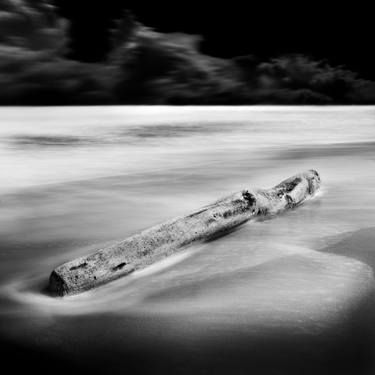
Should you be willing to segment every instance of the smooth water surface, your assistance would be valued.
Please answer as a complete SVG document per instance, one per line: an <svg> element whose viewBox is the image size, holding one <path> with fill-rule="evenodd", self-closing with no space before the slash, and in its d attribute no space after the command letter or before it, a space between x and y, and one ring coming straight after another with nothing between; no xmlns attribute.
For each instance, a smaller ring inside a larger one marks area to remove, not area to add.
<svg viewBox="0 0 375 375"><path fill-rule="evenodd" d="M75 371L125 373L127 369L134 373L258 373L262 374L307 373L367 373L374 349L372 327L375 251L375 107L134 107L0 108L0 335L7 358L15 353L30 365L44 371ZM114 243L152 225L182 215L233 192L250 187L269 187L294 174L313 167L322 177L322 189L318 196L299 208L271 220L247 223L226 236L211 242L193 246L157 264L93 291L67 298L53 298L43 292L52 268L64 262Z"/></svg>

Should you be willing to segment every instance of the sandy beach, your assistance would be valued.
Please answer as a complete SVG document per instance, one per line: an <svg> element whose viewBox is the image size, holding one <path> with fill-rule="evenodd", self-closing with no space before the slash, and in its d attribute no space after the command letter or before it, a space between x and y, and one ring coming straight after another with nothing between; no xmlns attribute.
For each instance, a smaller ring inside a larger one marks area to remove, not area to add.
<svg viewBox="0 0 375 375"><path fill-rule="evenodd" d="M0 129L0 156L8 162L0 166L4 182L1 187L0 248L0 344L6 362L16 369L26 362L41 371L94 373L135 373L186 374L197 373L248 374L367 374L373 369L374 333L372 321L375 305L374 291L375 241L374 107L115 107L111 109L96 107L86 112L81 108L62 109L64 116L50 115L37 108L17 112L8 107L0 109L9 126ZM200 206L248 186L267 188L300 171L313 168L318 170L322 179L322 190L313 200L277 218L246 223L224 237L192 246L168 259L94 290L75 296L54 299L43 291L50 273L57 265L112 244L153 225L190 212ZM18 361L11 355L18 352Z"/></svg>

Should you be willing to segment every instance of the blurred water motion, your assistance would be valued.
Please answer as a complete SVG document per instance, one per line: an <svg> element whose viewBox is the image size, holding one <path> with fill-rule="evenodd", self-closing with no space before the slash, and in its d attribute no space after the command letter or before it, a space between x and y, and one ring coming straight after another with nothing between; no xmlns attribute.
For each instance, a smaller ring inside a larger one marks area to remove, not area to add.
<svg viewBox="0 0 375 375"><path fill-rule="evenodd" d="M219 373L366 373L373 350L370 317L373 312L373 289L375 201L375 145L374 107L74 107L66 108L0 108L0 165L0 217L0 334L6 354L17 352L42 371L57 361L61 372L73 369L93 373L102 371L118 373L134 367L136 373L191 373L195 371ZM145 270L82 295L61 299L52 298L42 292L51 270L61 263L105 246L157 223L185 213L232 192L251 186L268 187L293 174L311 168L317 169L323 179L323 190L317 198L294 211L269 221L247 223L222 239L195 246ZM36 358L47 353L52 361L37 365Z"/></svg>

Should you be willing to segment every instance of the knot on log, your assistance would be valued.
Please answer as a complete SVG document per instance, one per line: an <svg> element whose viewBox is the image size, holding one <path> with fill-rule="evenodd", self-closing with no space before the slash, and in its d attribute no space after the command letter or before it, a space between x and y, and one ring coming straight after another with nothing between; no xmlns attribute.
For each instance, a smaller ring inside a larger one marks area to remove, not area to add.
<svg viewBox="0 0 375 375"><path fill-rule="evenodd" d="M226 232L253 218L261 216L272 216L287 209L294 208L313 196L319 188L321 183L319 174L313 169L289 178L272 188L261 190L244 190L224 198L189 215L171 220L134 235L115 245L64 264L58 267L51 273L49 281L49 290L54 294L60 296L79 293L111 281L144 267L165 257L177 250L196 241L209 239Z"/></svg>
<svg viewBox="0 0 375 375"><path fill-rule="evenodd" d="M254 195L248 192L250 191L246 190L242 192L242 195L244 199L248 202L248 206L253 206L256 201L256 199Z"/></svg>

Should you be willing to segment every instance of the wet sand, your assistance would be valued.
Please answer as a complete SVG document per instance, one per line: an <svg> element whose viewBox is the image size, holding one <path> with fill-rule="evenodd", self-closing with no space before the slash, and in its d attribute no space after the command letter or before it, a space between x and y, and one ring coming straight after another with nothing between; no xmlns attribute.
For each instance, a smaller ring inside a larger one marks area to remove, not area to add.
<svg viewBox="0 0 375 375"><path fill-rule="evenodd" d="M372 324L375 302L373 287L374 283L372 269L363 263L340 255L331 255L339 247L352 246L353 236L357 244L367 249L369 230L357 233L345 240L317 252L309 249L271 246L254 254L253 263L232 274L216 271L207 279L180 277L187 267L183 260L172 267L153 271L154 293L144 295L143 299L135 301L126 308L113 305L74 313L74 298L67 302L67 306L51 305L48 313L44 310L25 317L22 333L15 328L11 339L3 339L1 344L5 359L15 371L24 369L25 364L43 372L63 373L69 371L91 374L107 372L120 373L127 371L134 373L204 373L241 374L252 372L259 374L344 374L367 373L373 366L374 334ZM133 282L138 290L149 288L149 281L137 276ZM175 284L173 272L180 272L179 285L165 285L165 277ZM103 289L95 298L106 298L107 292ZM43 331L49 333L45 335L36 334ZM219 292L223 300L216 299ZM123 289L120 280L117 287ZM26 336L28 341L21 341Z"/></svg>

